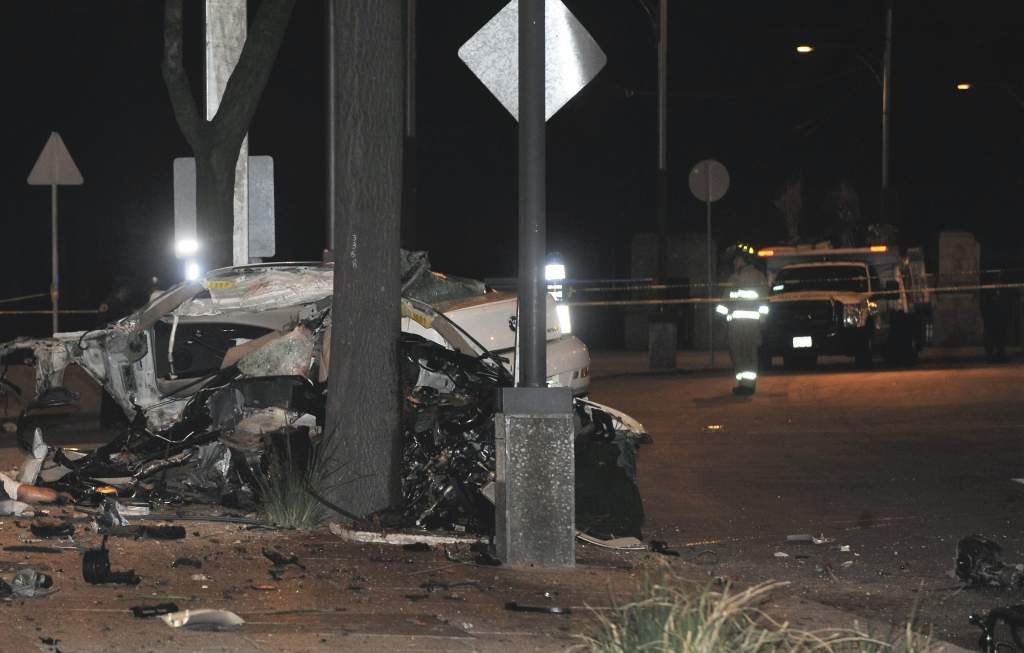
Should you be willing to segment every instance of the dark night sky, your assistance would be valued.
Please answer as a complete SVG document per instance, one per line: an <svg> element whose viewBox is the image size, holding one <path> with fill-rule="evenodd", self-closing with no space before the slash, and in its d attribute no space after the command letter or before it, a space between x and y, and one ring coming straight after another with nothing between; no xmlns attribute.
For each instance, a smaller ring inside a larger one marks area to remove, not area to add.
<svg viewBox="0 0 1024 653"><path fill-rule="evenodd" d="M155 0L7 0L0 4L0 56L4 69L4 151L0 163L0 215L5 231L0 297L47 290L49 282L49 192L24 181L50 130L60 131L86 180L84 187L61 190L61 257L66 305L90 308L103 298L115 273L176 279L172 240L171 159L191 154L176 126L160 74L162 2ZM777 2L676 0L670 4L670 162L674 229L703 232L703 207L690 197L685 177L694 162L712 156L729 166L733 187L716 209L715 236L722 244L740 237L758 243L782 239L781 222L771 199L786 176L802 171L812 212L839 178L851 179L868 217L877 212L880 147L880 89L854 52L876 61L882 52L883 3L878 0ZM941 227L969 228L981 238L988 262L1020 266L1024 211L1024 18L1015 3L897 0L893 82L893 185L899 193L907 243L924 243ZM548 124L549 249L562 251L578 277L626 276L628 238L654 226L655 106L655 53L653 28L639 0L565 0L609 56L608 67ZM431 250L436 269L478 277L514 274L516 218L516 124L457 58L457 48L505 4L503 0L419 0L418 99L419 246ZM323 2L300 0L250 135L250 152L275 156L280 260L317 258L324 244ZM800 40L837 43L806 58L792 52ZM978 85L969 94L952 91L959 78ZM26 332L46 325L23 318Z"/></svg>

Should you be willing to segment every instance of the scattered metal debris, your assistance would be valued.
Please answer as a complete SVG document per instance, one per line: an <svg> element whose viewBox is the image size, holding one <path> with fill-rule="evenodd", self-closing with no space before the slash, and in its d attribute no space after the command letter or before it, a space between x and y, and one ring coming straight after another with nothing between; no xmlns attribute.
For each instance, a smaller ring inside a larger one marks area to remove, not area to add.
<svg viewBox="0 0 1024 653"><path fill-rule="evenodd" d="M637 538L633 537L623 537L603 540L582 532L577 532L576 538L583 542L604 548L617 550L636 551L647 551L649 547Z"/></svg>
<svg viewBox="0 0 1024 653"><path fill-rule="evenodd" d="M70 537L74 535L75 531L74 525L69 521L57 520L35 520L30 526L30 531L37 537L43 538L62 537Z"/></svg>
<svg viewBox="0 0 1024 653"><path fill-rule="evenodd" d="M53 586L53 580L51 576L40 572L30 567L25 567L17 570L10 582L0 579L0 598L31 598L48 595L58 591Z"/></svg>
<svg viewBox="0 0 1024 653"><path fill-rule="evenodd" d="M179 607L174 603L162 603L157 605L147 606L135 606L130 609L135 618L149 618L174 613L179 611Z"/></svg>
<svg viewBox="0 0 1024 653"><path fill-rule="evenodd" d="M544 606L522 605L514 601L505 603L505 609L510 611L552 614L571 614L572 610L568 607L552 606Z"/></svg>
<svg viewBox="0 0 1024 653"><path fill-rule="evenodd" d="M109 552L106 547L106 539L104 539L103 544L100 548L85 551L82 562L83 576L84 580L91 584L118 584L135 585L142 581L133 570L112 572L109 557Z"/></svg>
<svg viewBox="0 0 1024 653"><path fill-rule="evenodd" d="M216 630L234 628L243 625L246 621L234 613L226 610L206 609L186 610L161 615L160 618L168 625L174 628L187 627L191 628Z"/></svg>

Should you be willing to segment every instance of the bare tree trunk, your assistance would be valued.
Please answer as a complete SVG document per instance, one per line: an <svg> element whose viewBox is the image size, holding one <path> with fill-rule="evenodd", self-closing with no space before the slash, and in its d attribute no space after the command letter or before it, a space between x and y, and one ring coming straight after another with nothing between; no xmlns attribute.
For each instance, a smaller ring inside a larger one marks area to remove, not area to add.
<svg viewBox="0 0 1024 653"><path fill-rule="evenodd" d="M178 125L193 151L197 166L197 227L202 246L202 261L207 269L232 265L233 203L235 167L241 145L268 80L296 0L262 0L237 64L227 84L216 115L209 121L203 119L192 92L183 57L183 0L165 0L164 25L164 55L162 71Z"/></svg>
<svg viewBox="0 0 1024 653"><path fill-rule="evenodd" d="M399 245L402 189L403 85L404 74L402 0L335 0L335 49L340 65L336 66L337 137L334 296L326 431L338 484L332 493L337 505L362 516L399 504L400 496L400 403L397 361L397 343L400 325L400 284Z"/></svg>

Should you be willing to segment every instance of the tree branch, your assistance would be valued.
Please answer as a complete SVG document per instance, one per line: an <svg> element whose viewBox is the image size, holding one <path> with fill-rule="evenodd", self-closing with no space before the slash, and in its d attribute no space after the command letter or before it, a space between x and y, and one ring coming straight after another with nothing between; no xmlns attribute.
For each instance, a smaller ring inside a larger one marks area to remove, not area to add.
<svg viewBox="0 0 1024 653"><path fill-rule="evenodd" d="M200 116L183 60L183 0L165 0L164 25L164 56L161 68L164 81L168 91L177 123L185 138L197 156L205 147L205 140L203 136L203 121Z"/></svg>
<svg viewBox="0 0 1024 653"><path fill-rule="evenodd" d="M218 111L211 121L220 137L228 142L241 141L250 124L270 75L294 7L296 0L263 0L248 33L240 58L226 85Z"/></svg>

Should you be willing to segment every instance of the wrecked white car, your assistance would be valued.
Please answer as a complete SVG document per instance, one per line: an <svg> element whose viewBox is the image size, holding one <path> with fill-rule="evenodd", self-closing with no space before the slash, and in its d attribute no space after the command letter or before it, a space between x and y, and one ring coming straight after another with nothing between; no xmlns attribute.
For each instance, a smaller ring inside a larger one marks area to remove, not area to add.
<svg viewBox="0 0 1024 653"><path fill-rule="evenodd" d="M323 427L330 338L333 270L327 265L242 266L213 272L200 282L186 282L164 293L140 311L104 329L0 345L0 357L30 349L36 365L37 407L69 401L61 386L65 367L77 363L110 393L132 422L108 444L90 452L46 449L37 480L83 500L102 490L137 499L168 502L197 501L248 507L257 501L270 453L306 456L318 445ZM403 331L399 341L403 411L403 505L395 507L396 523L425 528L463 528L485 533L493 527L493 507L489 501L494 475L494 400L497 388L513 384L507 362L480 344L480 340L501 347L515 343L507 313L514 310L515 297L489 292L477 282L445 277L426 269L425 258L404 268L402 309ZM577 522L600 534L638 535L643 515L635 480L635 449L645 435L641 425L612 409L578 398L575 404L577 419ZM552 357L551 383L585 390L590 354L575 337L549 331L549 348L566 347L567 354ZM27 424L21 424L20 435L28 435Z"/></svg>

